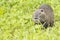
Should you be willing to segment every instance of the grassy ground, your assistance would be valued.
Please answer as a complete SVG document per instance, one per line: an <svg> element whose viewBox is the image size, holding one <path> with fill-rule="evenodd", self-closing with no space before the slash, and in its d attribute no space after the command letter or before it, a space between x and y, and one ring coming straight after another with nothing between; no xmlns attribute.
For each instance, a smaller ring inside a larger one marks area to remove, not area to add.
<svg viewBox="0 0 60 40"><path fill-rule="evenodd" d="M60 0L0 0L0 40L60 40ZM49 28L45 30L41 30L42 25L34 25L34 22L32 20L32 15L35 9L36 10L40 5L41 4L44 3L51 5L52 9L53 7L54 13L55 21L54 25L50 31Z"/></svg>

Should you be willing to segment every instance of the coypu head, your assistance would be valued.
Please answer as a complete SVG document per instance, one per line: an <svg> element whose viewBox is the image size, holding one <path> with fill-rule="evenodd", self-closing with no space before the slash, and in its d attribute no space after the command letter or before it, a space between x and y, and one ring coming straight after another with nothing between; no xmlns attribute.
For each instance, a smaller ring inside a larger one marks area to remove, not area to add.
<svg viewBox="0 0 60 40"><path fill-rule="evenodd" d="M45 19L45 13L43 9L36 9L38 10L34 11L33 18L33 22L34 20L35 24L39 24L41 23L39 22L44 23Z"/></svg>

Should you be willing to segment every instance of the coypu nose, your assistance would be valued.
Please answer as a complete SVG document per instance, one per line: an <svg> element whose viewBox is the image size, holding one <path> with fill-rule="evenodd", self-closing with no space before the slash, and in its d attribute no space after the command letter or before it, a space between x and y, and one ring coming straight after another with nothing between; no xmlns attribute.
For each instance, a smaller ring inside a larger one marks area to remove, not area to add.
<svg viewBox="0 0 60 40"><path fill-rule="evenodd" d="M37 19L39 18L35 18L33 19Z"/></svg>

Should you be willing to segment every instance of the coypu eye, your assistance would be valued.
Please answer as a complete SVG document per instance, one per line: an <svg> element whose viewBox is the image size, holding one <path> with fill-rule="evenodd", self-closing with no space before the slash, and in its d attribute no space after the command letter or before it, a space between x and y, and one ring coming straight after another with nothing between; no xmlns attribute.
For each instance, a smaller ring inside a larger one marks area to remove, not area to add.
<svg viewBox="0 0 60 40"><path fill-rule="evenodd" d="M40 11L43 12L43 10Z"/></svg>

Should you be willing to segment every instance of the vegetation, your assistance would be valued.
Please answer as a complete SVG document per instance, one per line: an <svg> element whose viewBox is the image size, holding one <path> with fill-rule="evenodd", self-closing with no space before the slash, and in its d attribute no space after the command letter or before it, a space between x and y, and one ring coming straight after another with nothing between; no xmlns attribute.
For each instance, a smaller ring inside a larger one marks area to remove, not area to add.
<svg viewBox="0 0 60 40"><path fill-rule="evenodd" d="M0 0L0 40L60 40L60 0ZM44 3L51 5L52 9L53 7L54 13L55 21L54 25L51 30L50 30L49 26L46 30L41 30L42 26L43 25L34 25L34 22L32 20L32 15L35 9L36 10L40 5L40 4Z"/></svg>

